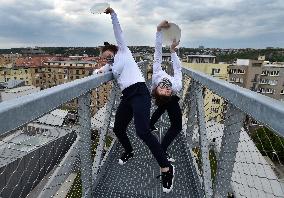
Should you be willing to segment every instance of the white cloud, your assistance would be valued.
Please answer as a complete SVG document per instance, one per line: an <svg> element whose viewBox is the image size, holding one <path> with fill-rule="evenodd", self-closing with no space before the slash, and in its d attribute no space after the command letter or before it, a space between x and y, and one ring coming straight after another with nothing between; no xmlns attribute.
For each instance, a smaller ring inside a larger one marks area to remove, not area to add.
<svg viewBox="0 0 284 198"><path fill-rule="evenodd" d="M220 46L220 41L226 42L227 46L235 47L237 42L244 40L247 46L243 47L254 47L259 37L265 36L268 40L265 44L277 44L276 38L269 37L270 34L279 34L284 33L284 28L283 24L284 18L284 2L281 0L252 0L248 1L242 0L208 0L204 1L196 0L180 1L182 0L171 1L163 0L155 1L135 0L131 1L127 0L108 1L118 14L124 33L129 45L153 45L156 25L162 20L165 19L172 21L180 25L182 29L182 44L186 46L198 45L202 42L206 47L206 42L210 43L216 47ZM6 1L0 0L0 26L1 48L12 46L16 47L20 44L33 45L46 44L55 44L66 46L74 45L79 46L93 46L100 45L103 41L107 40L114 42L110 17L104 14L98 15L92 15L89 11L90 7L96 2L101 2L104 0L31 0L27 1L13 0ZM280 47L284 40L278 42Z"/></svg>

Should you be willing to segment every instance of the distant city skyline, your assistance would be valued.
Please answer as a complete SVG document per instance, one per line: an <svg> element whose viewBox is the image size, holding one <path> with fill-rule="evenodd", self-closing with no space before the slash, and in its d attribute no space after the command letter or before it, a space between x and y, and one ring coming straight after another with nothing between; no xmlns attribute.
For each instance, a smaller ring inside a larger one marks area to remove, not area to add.
<svg viewBox="0 0 284 198"><path fill-rule="evenodd" d="M156 26L161 20L166 19L179 25L182 30L181 47L188 47L197 48L202 45L206 48L256 48L277 47L284 48L284 28L283 24L284 18L284 2L280 0L251 0L247 1L243 0L208 0L205 2L194 0L183 1L179 0L172 2L160 0L154 2L139 0L130 1L124 0L113 0L107 2L116 10L124 32L128 45L133 46L153 46L156 28ZM104 14L98 15L92 15L89 11L90 7L96 2L102 1L80 0L75 1L67 0L31 0L27 1L13 0L6 1L0 0L0 49L38 46L41 47L90 47L102 45L104 41L115 43L110 16Z"/></svg>

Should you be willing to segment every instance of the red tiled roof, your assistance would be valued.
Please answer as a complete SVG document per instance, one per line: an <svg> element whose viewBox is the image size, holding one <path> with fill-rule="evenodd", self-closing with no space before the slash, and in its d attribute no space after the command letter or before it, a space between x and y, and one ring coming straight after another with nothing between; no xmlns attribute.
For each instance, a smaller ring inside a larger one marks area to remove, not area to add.
<svg viewBox="0 0 284 198"><path fill-rule="evenodd" d="M18 58L16 61L15 66L17 67L22 66L33 67L37 67L43 65L44 62L46 61L50 61L58 59L58 57L52 56L37 56L33 57L28 57Z"/></svg>

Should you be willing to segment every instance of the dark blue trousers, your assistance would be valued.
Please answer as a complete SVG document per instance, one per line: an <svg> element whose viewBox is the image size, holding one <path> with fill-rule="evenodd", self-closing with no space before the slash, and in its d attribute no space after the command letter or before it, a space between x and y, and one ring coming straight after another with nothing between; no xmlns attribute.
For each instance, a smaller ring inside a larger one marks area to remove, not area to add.
<svg viewBox="0 0 284 198"><path fill-rule="evenodd" d="M173 95L171 101L164 105L158 107L154 113L153 114L150 121L150 127L153 129L155 124L164 112L167 111L170 121L171 124L162 141L162 147L164 151L165 152L166 152L169 146L180 132L181 132L182 128L182 115L180 107L178 102L180 97Z"/></svg>
<svg viewBox="0 0 284 198"><path fill-rule="evenodd" d="M150 131L150 117L151 99L150 94L147 87L145 83L136 83L122 91L123 96L122 97L116 113L114 127L114 132L120 142L124 148L126 152L132 152L133 150L129 139L126 132L128 126L133 117L137 136L146 144L156 159L161 168L168 167L170 164L167 159L164 151L161 146L161 145L155 137Z"/></svg>

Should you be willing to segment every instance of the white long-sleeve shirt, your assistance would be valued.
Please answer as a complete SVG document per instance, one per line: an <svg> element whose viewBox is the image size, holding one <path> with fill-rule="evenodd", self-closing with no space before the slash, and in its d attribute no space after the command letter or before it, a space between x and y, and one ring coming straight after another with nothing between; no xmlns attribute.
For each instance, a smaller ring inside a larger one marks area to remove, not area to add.
<svg viewBox="0 0 284 198"><path fill-rule="evenodd" d="M108 64L104 66L103 71L109 71L110 69L111 68L115 79L116 79L121 90L123 90L128 87L138 82L145 82L145 80L138 66L133 57L131 52L127 46L125 41L124 38L117 16L115 12L114 11L111 15L114 33L118 47L118 50L114 58L114 62L112 66L112 67Z"/></svg>
<svg viewBox="0 0 284 198"><path fill-rule="evenodd" d="M163 78L166 78L170 80L172 84L172 88L173 94L177 94L182 88L182 80L181 63L176 53L171 53L171 59L173 66L174 72L174 76L171 76L164 71L163 70L161 66L162 60L162 32L158 31L156 34L155 52L154 55L153 71L152 82L152 90L156 88Z"/></svg>

